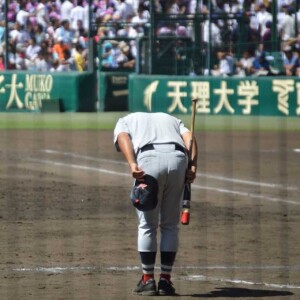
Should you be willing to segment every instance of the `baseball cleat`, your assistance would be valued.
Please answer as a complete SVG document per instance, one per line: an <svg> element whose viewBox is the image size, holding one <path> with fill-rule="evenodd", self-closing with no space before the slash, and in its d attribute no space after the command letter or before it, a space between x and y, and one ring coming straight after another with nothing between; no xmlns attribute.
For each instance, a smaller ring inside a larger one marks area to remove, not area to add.
<svg viewBox="0 0 300 300"><path fill-rule="evenodd" d="M137 286L133 291L134 294L137 294L145 296L156 296L157 294L157 292L156 283L154 279L150 279L146 282L144 283L142 279L141 279L137 285Z"/></svg>
<svg viewBox="0 0 300 300"><path fill-rule="evenodd" d="M158 294L162 296L167 296L176 295L175 290L175 289L172 282L167 280L168 279L161 278L158 284Z"/></svg>

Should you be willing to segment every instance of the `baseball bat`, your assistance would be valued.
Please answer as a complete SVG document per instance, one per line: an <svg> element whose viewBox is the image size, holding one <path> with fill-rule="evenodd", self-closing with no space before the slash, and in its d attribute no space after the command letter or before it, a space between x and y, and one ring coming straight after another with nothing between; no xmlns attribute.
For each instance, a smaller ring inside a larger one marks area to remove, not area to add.
<svg viewBox="0 0 300 300"><path fill-rule="evenodd" d="M186 181L185 183L183 197L183 201L181 219L181 223L184 225L188 225L190 220L190 211L191 191L191 183L190 183ZM192 159L192 153L194 138L194 125L195 121L196 105L198 99L193 99L192 101L192 105L191 126L191 137L188 152L188 169L191 169Z"/></svg>

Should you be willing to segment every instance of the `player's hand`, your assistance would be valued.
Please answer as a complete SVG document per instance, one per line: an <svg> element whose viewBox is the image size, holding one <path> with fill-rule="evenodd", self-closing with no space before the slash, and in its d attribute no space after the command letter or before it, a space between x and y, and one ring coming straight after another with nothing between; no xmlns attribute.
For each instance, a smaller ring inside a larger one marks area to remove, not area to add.
<svg viewBox="0 0 300 300"><path fill-rule="evenodd" d="M142 181L143 177L145 174L143 170L135 163L132 163L130 166L132 177L138 180Z"/></svg>
<svg viewBox="0 0 300 300"><path fill-rule="evenodd" d="M194 166L192 166L191 169L187 169L186 174L186 181L189 183L193 183L196 177L196 172L197 168Z"/></svg>

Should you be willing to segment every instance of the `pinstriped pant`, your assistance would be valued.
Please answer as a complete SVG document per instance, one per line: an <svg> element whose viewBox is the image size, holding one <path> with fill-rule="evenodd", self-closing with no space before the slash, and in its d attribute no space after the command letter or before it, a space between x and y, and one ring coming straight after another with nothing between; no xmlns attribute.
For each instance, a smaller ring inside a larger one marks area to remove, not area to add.
<svg viewBox="0 0 300 300"><path fill-rule="evenodd" d="M180 151L176 150L174 145L170 144L155 145L155 150L146 151L138 155L137 163L145 173L150 175L157 179L159 185L158 200L158 206L153 210L144 212L137 210L139 220L138 235L138 251L143 252L157 252L157 232L159 226L160 228L160 251L166 251L177 252L179 243L178 234L179 229L178 226L180 220L181 208L183 194L185 174L187 167L187 158L185 154Z"/></svg>

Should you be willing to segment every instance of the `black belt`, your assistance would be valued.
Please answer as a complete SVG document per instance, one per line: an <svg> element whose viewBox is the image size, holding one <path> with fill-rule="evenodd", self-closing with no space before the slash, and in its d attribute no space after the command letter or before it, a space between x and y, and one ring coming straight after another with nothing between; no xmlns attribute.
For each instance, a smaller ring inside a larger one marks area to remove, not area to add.
<svg viewBox="0 0 300 300"><path fill-rule="evenodd" d="M146 151L153 150L155 149L154 144L148 144L144 146L140 149L140 151L141 153ZM183 152L185 155L186 151L185 148L177 144L173 144L175 145L175 150L177 150ZM164 145L162 144L157 144L160 145ZM172 144L171 142L170 144Z"/></svg>

